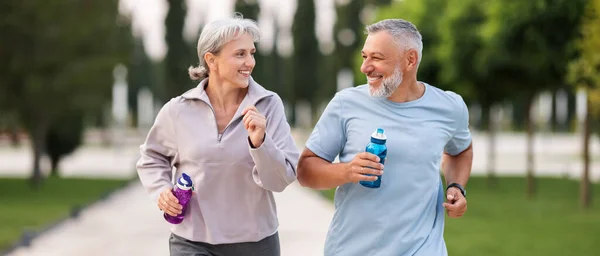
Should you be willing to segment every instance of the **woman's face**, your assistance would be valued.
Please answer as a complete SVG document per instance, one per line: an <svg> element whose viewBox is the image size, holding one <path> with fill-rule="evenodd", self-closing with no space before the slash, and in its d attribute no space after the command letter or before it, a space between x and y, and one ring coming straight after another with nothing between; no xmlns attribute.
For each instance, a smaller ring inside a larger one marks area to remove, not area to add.
<svg viewBox="0 0 600 256"><path fill-rule="evenodd" d="M218 80L235 88L245 88L248 86L250 76L255 64L254 54L256 50L252 36L246 33L240 37L225 44L221 50L217 55L207 54L206 58L211 70L210 76L212 79L216 75Z"/></svg>

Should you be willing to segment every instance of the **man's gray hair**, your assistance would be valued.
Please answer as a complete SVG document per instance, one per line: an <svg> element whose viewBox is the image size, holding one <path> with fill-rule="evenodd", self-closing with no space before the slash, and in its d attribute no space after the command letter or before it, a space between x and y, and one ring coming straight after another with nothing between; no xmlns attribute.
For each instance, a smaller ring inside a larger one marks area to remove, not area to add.
<svg viewBox="0 0 600 256"><path fill-rule="evenodd" d="M366 27L366 34L372 34L381 31L388 32L394 39L399 47L403 48L404 50L415 49L418 53L418 63L420 63L422 58L422 52L423 46L422 41L422 37L418 30L411 22L401 19L386 19L373 24Z"/></svg>
<svg viewBox="0 0 600 256"><path fill-rule="evenodd" d="M237 12L232 18L216 20L205 25L199 38L197 47L197 51L199 59L199 63L198 67L191 67L188 69L189 75L192 80L201 80L208 77L209 67L204 59L204 55L209 52L217 55L222 49L225 44L242 36L246 33L252 36L254 42L258 42L260 39L260 31L256 22L250 19L244 19L242 15Z"/></svg>

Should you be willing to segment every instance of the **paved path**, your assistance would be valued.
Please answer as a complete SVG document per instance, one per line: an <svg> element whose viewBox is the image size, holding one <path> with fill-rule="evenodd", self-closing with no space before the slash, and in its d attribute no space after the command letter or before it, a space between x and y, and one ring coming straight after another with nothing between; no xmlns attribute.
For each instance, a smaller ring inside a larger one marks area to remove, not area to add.
<svg viewBox="0 0 600 256"><path fill-rule="evenodd" d="M161 213L155 205L151 203L140 183L135 182L107 199L84 210L78 218L67 221L34 240L29 247L22 247L12 252L9 256L68 256L72 255L105 256L109 255L113 256L128 255L161 256L168 255L168 247L169 225L162 217ZM333 206L314 192L301 187L296 182L282 193L276 194L280 226L279 230L282 250L282 256L295 256L322 255L324 241L328 226L333 213Z"/></svg>
<svg viewBox="0 0 600 256"><path fill-rule="evenodd" d="M108 198L83 210L78 218L68 220L33 240L29 247L21 247L9 254L11 256L64 256L76 255L103 256L109 255L113 256L128 255L161 256L168 255L169 224L163 219L161 213L151 201L140 183L136 181ZM302 187L296 182L288 187L284 192L275 194L280 224L279 232L281 244L282 256L303 256L322 255L325 237L333 212L333 205L314 191ZM132 167L131 157L137 158L137 154L127 150L104 152L97 147L82 150L67 163L75 166L68 166L66 175L78 176L84 170L108 168L104 172L96 173L89 171L91 176L129 176L133 172L125 170L122 165ZM303 147L303 134L295 135L299 147ZM96 155L88 160L80 159L82 155ZM19 155L16 159L27 158Z"/></svg>

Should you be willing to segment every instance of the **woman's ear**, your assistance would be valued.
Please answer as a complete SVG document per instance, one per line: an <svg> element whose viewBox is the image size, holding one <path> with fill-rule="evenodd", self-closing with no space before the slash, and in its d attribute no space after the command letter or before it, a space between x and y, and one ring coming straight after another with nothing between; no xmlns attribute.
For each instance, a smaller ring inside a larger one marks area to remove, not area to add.
<svg viewBox="0 0 600 256"><path fill-rule="evenodd" d="M204 59L208 66L211 70L215 70L217 69L216 60L216 56L212 53L208 52L204 54Z"/></svg>

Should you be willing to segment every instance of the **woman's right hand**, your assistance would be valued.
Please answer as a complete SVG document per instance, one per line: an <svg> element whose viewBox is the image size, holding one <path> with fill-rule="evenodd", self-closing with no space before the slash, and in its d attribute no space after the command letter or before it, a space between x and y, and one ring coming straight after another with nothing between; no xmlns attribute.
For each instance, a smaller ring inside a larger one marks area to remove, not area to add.
<svg viewBox="0 0 600 256"><path fill-rule="evenodd" d="M171 216L176 216L181 213L182 209L182 206L178 203L178 199L176 198L172 192L171 188L166 188L161 192L159 197L158 200L158 208L167 214Z"/></svg>

